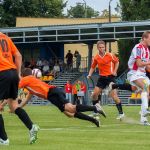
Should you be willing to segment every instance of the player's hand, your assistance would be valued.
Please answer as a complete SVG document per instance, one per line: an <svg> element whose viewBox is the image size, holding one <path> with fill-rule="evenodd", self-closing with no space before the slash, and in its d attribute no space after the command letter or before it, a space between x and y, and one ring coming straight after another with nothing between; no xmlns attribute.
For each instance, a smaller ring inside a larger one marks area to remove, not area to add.
<svg viewBox="0 0 150 150"><path fill-rule="evenodd" d="M1 112L4 111L4 108L1 104L0 106L0 110Z"/></svg>
<svg viewBox="0 0 150 150"><path fill-rule="evenodd" d="M117 76L117 72L113 72L112 74L113 76Z"/></svg>
<svg viewBox="0 0 150 150"><path fill-rule="evenodd" d="M89 75L88 74L87 79L90 79L91 77L91 75Z"/></svg>

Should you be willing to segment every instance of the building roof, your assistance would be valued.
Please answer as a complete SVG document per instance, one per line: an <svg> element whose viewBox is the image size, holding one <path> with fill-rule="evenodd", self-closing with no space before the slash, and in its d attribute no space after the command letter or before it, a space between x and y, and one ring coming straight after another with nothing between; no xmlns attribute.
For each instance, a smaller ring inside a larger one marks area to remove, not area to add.
<svg viewBox="0 0 150 150"><path fill-rule="evenodd" d="M26 27L41 26L45 26L62 25L73 25L86 24L101 23L105 23L109 22L109 19L107 18L102 17L98 18L31 18L21 17L17 17L16 20L16 27ZM112 22L119 22L120 20L120 18L118 17L112 17Z"/></svg>

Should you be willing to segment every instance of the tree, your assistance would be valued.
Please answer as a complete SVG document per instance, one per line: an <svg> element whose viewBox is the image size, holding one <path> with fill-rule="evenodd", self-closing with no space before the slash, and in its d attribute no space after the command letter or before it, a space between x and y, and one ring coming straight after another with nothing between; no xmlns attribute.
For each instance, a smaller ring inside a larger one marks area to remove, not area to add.
<svg viewBox="0 0 150 150"><path fill-rule="evenodd" d="M109 15L109 11L106 9L104 9L100 15L100 17L107 17L108 19ZM111 14L112 17L118 17L118 15L116 14Z"/></svg>
<svg viewBox="0 0 150 150"><path fill-rule="evenodd" d="M120 0L120 5L122 20L124 21L128 21L143 20L150 19L150 1L148 0Z"/></svg>
<svg viewBox="0 0 150 150"><path fill-rule="evenodd" d="M63 15L63 9L66 5L67 4L62 1L64 0L3 0L2 4L1 2L0 5L0 10L2 10L1 16L0 20L1 18L0 26L3 27L11 27L15 26L16 18L17 17L62 17Z"/></svg>
<svg viewBox="0 0 150 150"><path fill-rule="evenodd" d="M94 10L94 9L89 6L86 6L86 9L85 6L86 5L77 4L76 6L72 7L68 10L67 15L68 17L79 18L90 18L99 16L99 12Z"/></svg>
<svg viewBox="0 0 150 150"><path fill-rule="evenodd" d="M150 19L150 1L148 0L120 0L120 5L119 7L121 11L121 16L123 21L132 21L143 20ZM135 44L139 42L139 39L135 39L131 40L119 40L118 43L119 49L120 67L120 71L125 71L123 70L127 69L127 63L132 49Z"/></svg>
<svg viewBox="0 0 150 150"><path fill-rule="evenodd" d="M64 2L64 0L33 0L36 2L34 2L36 5L37 16L40 17L54 17L52 18L57 17L63 17L63 11L64 7L66 7L67 2Z"/></svg>

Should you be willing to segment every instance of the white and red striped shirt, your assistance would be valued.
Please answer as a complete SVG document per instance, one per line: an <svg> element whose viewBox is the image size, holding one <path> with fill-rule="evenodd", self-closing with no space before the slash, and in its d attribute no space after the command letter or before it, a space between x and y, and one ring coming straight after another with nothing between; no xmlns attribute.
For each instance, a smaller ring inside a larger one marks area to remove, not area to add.
<svg viewBox="0 0 150 150"><path fill-rule="evenodd" d="M144 45L140 43L136 45L135 46L132 51L128 62L128 66L130 70L134 71L145 72L145 70L146 66L140 67L138 67L136 63L136 59L140 59L144 62L148 62L149 61L150 51L149 53L149 48L144 46Z"/></svg>

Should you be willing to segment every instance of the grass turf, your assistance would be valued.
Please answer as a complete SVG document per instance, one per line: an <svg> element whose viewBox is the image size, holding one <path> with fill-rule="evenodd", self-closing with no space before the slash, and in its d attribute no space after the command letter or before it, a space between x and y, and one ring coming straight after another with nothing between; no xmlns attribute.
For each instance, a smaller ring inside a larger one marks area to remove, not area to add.
<svg viewBox="0 0 150 150"><path fill-rule="evenodd" d="M7 132L9 136L10 142L10 146L0 146L0 150L150 150L150 127L138 125L140 107L123 107L127 117L123 122L116 120L116 116L117 112L115 107L108 106L104 107L107 114L107 119L101 118L102 125L99 129L92 124L88 122L76 119L70 119L66 117L62 114L55 108L51 106L27 106L26 109L33 121L39 125L41 129L38 135L38 142L32 145L29 145L28 136L28 132L26 128L22 124L16 116L8 113L5 111L3 116L4 116Z"/></svg>

